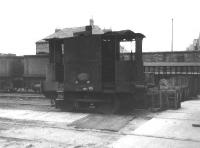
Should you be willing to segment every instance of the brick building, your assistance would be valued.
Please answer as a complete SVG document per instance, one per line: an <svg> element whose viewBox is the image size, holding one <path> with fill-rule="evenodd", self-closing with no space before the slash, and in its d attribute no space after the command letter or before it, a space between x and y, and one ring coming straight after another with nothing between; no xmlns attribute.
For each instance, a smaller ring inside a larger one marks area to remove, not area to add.
<svg viewBox="0 0 200 148"><path fill-rule="evenodd" d="M47 41L43 40L40 40L36 42L36 54L48 54L49 52L49 45Z"/></svg>
<svg viewBox="0 0 200 148"><path fill-rule="evenodd" d="M44 38L46 39L59 38L57 39L61 38L72 37L78 33L80 33L84 31L86 31L86 27L84 26L80 27L76 27L60 29L55 29L55 32L52 34ZM42 40L37 41L36 44L36 54L48 54L49 52L49 43L45 40L42 39ZM104 32L111 31L111 29L104 29L102 30L99 26L95 25L94 26L94 22L91 18L90 21L90 26L92 26L92 34L103 34Z"/></svg>

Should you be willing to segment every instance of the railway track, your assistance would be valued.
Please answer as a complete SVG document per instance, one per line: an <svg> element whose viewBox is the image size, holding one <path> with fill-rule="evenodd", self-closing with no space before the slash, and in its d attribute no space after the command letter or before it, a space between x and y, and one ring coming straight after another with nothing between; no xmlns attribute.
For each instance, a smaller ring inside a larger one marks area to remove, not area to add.
<svg viewBox="0 0 200 148"><path fill-rule="evenodd" d="M38 140L28 139L22 138L10 137L4 136L0 136L0 140L1 139L12 141L21 141L34 142L36 141L39 142Z"/></svg>
<svg viewBox="0 0 200 148"><path fill-rule="evenodd" d="M105 148L105 143L109 143L113 140L110 139L118 139L122 135L116 132L106 131L95 130L83 129L79 129L67 126L63 124L64 125L53 124L35 121L14 120L12 119L0 118L0 127L4 126L5 127L1 130L0 128L0 147L2 147L3 148L1 140L3 140L6 146L7 145L15 146L20 144L20 147L26 147L24 148L35 147L50 147L50 146L54 147L63 148L67 147L67 148L79 146L82 147L100 147L104 146ZM93 138L94 142L89 139ZM83 137L87 138L85 139L87 140L83 140ZM46 132L52 134L45 134ZM62 136L62 135L68 135L63 137ZM59 134L59 138L57 137ZM33 133L36 132L38 133ZM69 136L71 135L72 137ZM106 137L108 138L103 138Z"/></svg>
<svg viewBox="0 0 200 148"><path fill-rule="evenodd" d="M134 136L145 137L161 139L172 140L179 141L179 142L183 141L200 142L199 140L188 139L171 137L153 136L147 135L143 135L131 133L116 132L110 131L99 130L83 129L79 129L71 127L67 127L57 126L45 123L41 124L41 122L35 122L29 121L24 122L21 120L13 120L2 118L0 118L0 125L3 124L12 125L12 127L19 126L24 128L29 127L34 127L47 128L63 130L66 132L68 131L75 132L79 132L84 133L82 132L89 133L87 132L98 134L105 136L114 137L114 139L119 139L120 137L127 136ZM57 139L51 140L53 139L40 138L36 138L28 137L30 138L25 137L5 136L0 133L0 140L3 140L11 142L20 143L26 144L26 147L36 145L42 145L40 144L47 145L53 145L57 147L61 147L62 148L68 146L68 147L72 147L75 145L71 143L62 142L64 141L58 141ZM81 145L81 144L77 146L88 147L95 147L95 144ZM103 145L99 145L100 148ZM104 147L106 147L105 144ZM1 128L0 130L1 132Z"/></svg>
<svg viewBox="0 0 200 148"><path fill-rule="evenodd" d="M53 140L50 141L45 139L37 140L39 139L34 139L20 138L4 136L0 136L0 140L1 142L0 146L2 146L2 148L13 147L17 146L20 147L28 148L37 147L55 147L59 148L74 147L71 145L69 145L65 143L61 143L56 141L51 141ZM8 142L10 143L7 143Z"/></svg>
<svg viewBox="0 0 200 148"><path fill-rule="evenodd" d="M0 147L5 148L18 147L22 148L45 147L67 148L82 147L95 147L99 148L104 147L108 147L120 139L124 137L132 137L134 142L134 139L152 139L156 141L172 141L175 143L193 143L198 144L200 143L199 139L193 137L183 136L175 136L171 134L167 135L163 134L152 134L136 132L138 127L151 119L151 117L154 117L154 114L149 114L143 111L137 110L134 112L136 117L132 120L123 128L118 131L90 129L84 128L78 128L70 125L76 118L72 121L64 121L64 118L68 117L70 119L77 115L79 116L81 120L91 114L87 114L87 116L83 116L78 113L56 112L48 110L47 106L42 106L47 111L38 111L35 107L35 111L31 110L22 110L27 106L32 106L31 101L30 104L24 105L18 105L21 106L21 110L11 109L13 108L3 109L0 106ZM153 120L165 120L169 121L173 123L187 122L196 123L195 116L190 117L189 113L192 115L193 111L188 112L184 113L184 109L179 111L169 111L166 113L161 113L164 115L157 115ZM177 115L180 111L181 112L187 115L188 119L182 116ZM141 117L145 121L141 124L137 126L134 124L140 122ZM46 119L52 116L55 116L56 120L52 120ZM198 106L198 102L193 103L193 107ZM191 101L183 103L187 105ZM92 114L96 117L99 114ZM24 117L22 118L18 118L15 116ZM176 115L178 118L172 118ZM33 105L37 105L36 101ZM170 116L172 113L174 116ZM41 107L39 103L39 107ZM37 117L39 116L43 118ZM184 108L187 109L187 107Z"/></svg>
<svg viewBox="0 0 200 148"><path fill-rule="evenodd" d="M49 123L40 121L28 120L16 120L4 118L0 118L0 125L3 124L5 124L20 127L34 127L49 128L65 130L72 131L78 131L85 132L89 131L101 133L107 134L124 135L123 133L115 132L116 131L102 130L97 130L93 129L93 130L90 129L76 128L68 126L64 125L66 124L61 124ZM1 128L0 130L1 132ZM4 128L3 130L5 130Z"/></svg>

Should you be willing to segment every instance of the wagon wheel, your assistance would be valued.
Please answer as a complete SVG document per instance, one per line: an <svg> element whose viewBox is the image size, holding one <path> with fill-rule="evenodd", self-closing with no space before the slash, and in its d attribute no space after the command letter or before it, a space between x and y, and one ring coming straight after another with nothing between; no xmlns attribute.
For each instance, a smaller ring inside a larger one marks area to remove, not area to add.
<svg viewBox="0 0 200 148"><path fill-rule="evenodd" d="M118 112L120 108L120 100L117 98L113 98L109 101L111 102L108 102L100 104L101 105L97 108L97 112L99 112L105 114L114 114Z"/></svg>
<svg viewBox="0 0 200 148"><path fill-rule="evenodd" d="M51 106L58 107L56 106L56 102L57 94L55 93L50 93L49 95L48 93L48 98L50 98L50 100Z"/></svg>
<svg viewBox="0 0 200 148"><path fill-rule="evenodd" d="M51 106L52 106L56 107L56 101L54 100L56 100L55 96L50 96Z"/></svg>

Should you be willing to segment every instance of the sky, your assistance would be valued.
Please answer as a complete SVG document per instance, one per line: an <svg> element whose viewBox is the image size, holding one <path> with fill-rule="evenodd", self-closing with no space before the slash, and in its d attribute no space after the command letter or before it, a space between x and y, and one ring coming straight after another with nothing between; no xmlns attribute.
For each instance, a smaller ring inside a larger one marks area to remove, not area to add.
<svg viewBox="0 0 200 148"><path fill-rule="evenodd" d="M187 47L192 43L194 39L199 37L200 29L200 19L199 15L200 9L198 0L0 0L0 53L14 53L18 55L30 55L36 53L36 47L35 42L53 33L56 28L60 28L75 27L89 25L89 19L94 18L94 24L102 28L106 28L114 30L119 30L130 29L135 32L142 33L147 37L143 41L143 51L171 51L172 25L172 17L174 21L174 51L186 50Z"/></svg>

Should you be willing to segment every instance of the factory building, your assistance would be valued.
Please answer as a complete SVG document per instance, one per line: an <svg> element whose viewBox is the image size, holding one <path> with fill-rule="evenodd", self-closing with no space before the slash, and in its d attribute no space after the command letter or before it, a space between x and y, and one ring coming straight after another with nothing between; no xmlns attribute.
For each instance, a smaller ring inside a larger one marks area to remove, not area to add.
<svg viewBox="0 0 200 148"><path fill-rule="evenodd" d="M198 38L193 40L193 43L186 49L189 51L200 50L200 33Z"/></svg>

